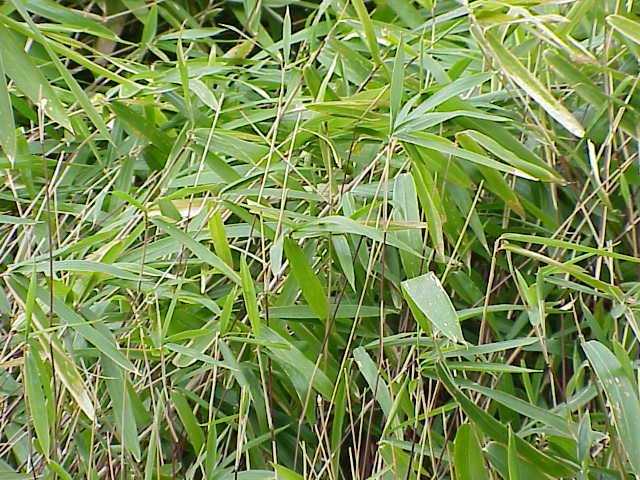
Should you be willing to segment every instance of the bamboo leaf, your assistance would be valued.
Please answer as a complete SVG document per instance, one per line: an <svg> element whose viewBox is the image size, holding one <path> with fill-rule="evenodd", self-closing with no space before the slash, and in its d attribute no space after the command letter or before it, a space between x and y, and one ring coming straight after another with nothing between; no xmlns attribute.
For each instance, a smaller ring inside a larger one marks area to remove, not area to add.
<svg viewBox="0 0 640 480"><path fill-rule="evenodd" d="M525 67L492 33L488 32L485 34L486 44L495 60L506 76L522 89L548 113L552 117L561 124L570 132L578 138L584 137L585 133L584 128L569 110L549 92L541 82L530 72Z"/></svg>
<svg viewBox="0 0 640 480"><path fill-rule="evenodd" d="M621 442L634 472L640 472L640 427L637 423L640 418L640 400L638 399L637 386L632 385L630 379L626 376L618 359L603 345L597 341L593 340L583 344L583 349L592 367L596 374L611 405L611 414L615 427L619 434Z"/></svg>
<svg viewBox="0 0 640 480"><path fill-rule="evenodd" d="M453 341L464 343L465 341L460 326L458 317L449 297L438 279L432 271L427 274L402 282L402 289L404 297L409 303L415 315L417 320L423 315L429 321L432 328ZM420 325L425 330L430 330L427 325Z"/></svg>
<svg viewBox="0 0 640 480"><path fill-rule="evenodd" d="M325 321L329 318L328 298L324 288L308 262L302 249L291 239L285 237L284 244L284 251L291 265L292 273L312 311L321 319Z"/></svg>

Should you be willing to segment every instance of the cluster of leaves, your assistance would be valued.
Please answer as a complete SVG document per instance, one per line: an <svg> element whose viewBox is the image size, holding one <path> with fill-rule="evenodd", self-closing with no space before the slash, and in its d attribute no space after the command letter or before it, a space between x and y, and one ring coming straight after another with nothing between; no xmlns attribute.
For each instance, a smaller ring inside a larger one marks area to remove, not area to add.
<svg viewBox="0 0 640 480"><path fill-rule="evenodd" d="M544 478L621 479L640 474L640 408L637 365L640 342L640 160L638 155L640 24L635 0L217 0L109 0L99 1L9 0L0 6L0 352L0 477L12 479L295 479Z"/></svg>

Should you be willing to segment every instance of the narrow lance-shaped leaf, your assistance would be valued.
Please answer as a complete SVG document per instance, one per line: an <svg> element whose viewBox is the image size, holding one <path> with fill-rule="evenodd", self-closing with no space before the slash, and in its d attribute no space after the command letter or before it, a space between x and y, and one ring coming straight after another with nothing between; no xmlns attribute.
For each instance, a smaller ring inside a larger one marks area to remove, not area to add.
<svg viewBox="0 0 640 480"><path fill-rule="evenodd" d="M512 175L531 180L535 180L535 177L519 169L499 161L497 161L485 155L480 154L458 147L451 141L441 136L426 132L414 132L412 133L404 133L397 135L400 140L419 146L434 150L444 154L470 161L474 163L495 169Z"/></svg>
<svg viewBox="0 0 640 480"><path fill-rule="evenodd" d="M289 63L290 58L291 44L291 19L290 14L289 7L287 7L283 23L283 32L282 36L283 50L283 59L285 64Z"/></svg>
<svg viewBox="0 0 640 480"><path fill-rule="evenodd" d="M204 246L195 240L186 233L167 222L158 218L152 218L151 221L167 233L177 241L194 253L199 259L212 266L233 281L240 284L240 279L237 273L230 268L227 264L216 255Z"/></svg>
<svg viewBox="0 0 640 480"><path fill-rule="evenodd" d="M617 15L611 15L606 18L607 23L617 31L630 40L639 45L640 45L640 23L624 16L615 14Z"/></svg>
<svg viewBox="0 0 640 480"><path fill-rule="evenodd" d="M351 287L355 290L355 274L353 262L353 257L348 240L344 235L332 235L331 239L334 250L341 268L345 276Z"/></svg>
<svg viewBox="0 0 640 480"><path fill-rule="evenodd" d="M366 380L377 401L382 409L386 417L390 416L393 402L387 383L381 376L377 366L363 347L359 347L353 351L354 358L362 374Z"/></svg>
<svg viewBox="0 0 640 480"><path fill-rule="evenodd" d="M402 101L403 89L405 73L404 60L404 43L402 37L397 48L396 54L393 66L390 90L390 111L391 131L395 126L396 121Z"/></svg>
<svg viewBox="0 0 640 480"><path fill-rule="evenodd" d="M351 0L363 28L366 41L373 59L377 65L383 65L381 60L375 31L369 14L364 4L363 0Z"/></svg>
<svg viewBox="0 0 640 480"><path fill-rule="evenodd" d="M77 313L64 302L61 298L54 296L52 309L64 323L68 325L72 328L81 336L96 347L96 349L111 359L117 364L131 372L136 372L135 367L118 348L114 341L91 325L86 319ZM38 287L37 292L37 297L41 302L48 304L50 300L49 294L43 287Z"/></svg>
<svg viewBox="0 0 640 480"><path fill-rule="evenodd" d="M414 161L413 166L412 175L415 188L419 200L426 217L429 236L432 240L434 249L437 253L439 258L444 259L445 251L443 228L443 220L440 207L442 204L439 193L430 172L420 161Z"/></svg>
<svg viewBox="0 0 640 480"><path fill-rule="evenodd" d="M532 74L519 60L516 56L503 46L501 42L490 32L485 33L486 44L502 71L517 85L521 88L548 113L574 135L580 138L584 137L585 131L582 125L566 107L549 92L539 79Z"/></svg>
<svg viewBox="0 0 640 480"><path fill-rule="evenodd" d="M302 249L294 241L289 238L285 238L284 243L284 250L291 267L292 273L300 288L305 299L314 313L322 320L327 320L329 315L328 298L325 289L313 270L310 265Z"/></svg>
<svg viewBox="0 0 640 480"><path fill-rule="evenodd" d="M205 436L189 404L183 395L176 391L171 395L171 400L182 423L187 434L189 441L198 455L199 453L205 443Z"/></svg>
<svg viewBox="0 0 640 480"><path fill-rule="evenodd" d="M632 385L631 381L624 371L622 366L614 354L598 341L593 340L583 344L583 349L602 386L611 406L611 412L614 424L634 472L640 475L640 402L637 391L637 386Z"/></svg>
<svg viewBox="0 0 640 480"><path fill-rule="evenodd" d="M116 426L121 435L123 447L128 450L136 461L140 461L141 457L141 451L137 428L137 423L132 408L132 402L128 390L128 380L123 370L110 359L103 356L102 363L106 379L107 389L111 400Z"/></svg>
<svg viewBox="0 0 640 480"><path fill-rule="evenodd" d="M210 233L214 246L217 255L232 269L234 268L232 255L226 235L224 227L224 223L218 210L212 214L212 215L208 223Z"/></svg>
<svg viewBox="0 0 640 480"><path fill-rule="evenodd" d="M94 106L85 92L74 77L65 66L51 47L50 42L40 31L18 0L11 0L13 4L30 27L39 43L43 46L51 59L54 65L69 87L73 94L85 113L103 136L110 141L114 141L113 140L106 124Z"/></svg>
<svg viewBox="0 0 640 480"><path fill-rule="evenodd" d="M262 323L260 317L257 300L255 286L248 266L244 257L241 259L240 272L242 292L246 310L253 332L256 337L260 336L262 327Z"/></svg>
<svg viewBox="0 0 640 480"><path fill-rule="evenodd" d="M30 100L36 104L43 100L44 112L53 120L65 128L71 130L71 124L64 107L58 98L58 96L40 70L35 67L12 32L0 23L0 53L6 74L13 79L16 85Z"/></svg>
<svg viewBox="0 0 640 480"><path fill-rule="evenodd" d="M4 124L0 130L0 144L11 164L15 162L17 145L14 116L6 79L2 55L0 55L0 118L4 119Z"/></svg>
<svg viewBox="0 0 640 480"><path fill-rule="evenodd" d="M50 436L48 410L45 403L45 398L38 373L37 367L33 355L33 351L31 348L26 352L25 363L25 390L30 414L38 441L43 452L48 457L50 450Z"/></svg>
<svg viewBox="0 0 640 480"><path fill-rule="evenodd" d="M498 420L486 412L460 391L454 384L449 373L439 363L436 367L438 376L446 388L460 406L465 413L483 433L505 446L509 441L508 428ZM518 454L537 466L543 472L555 478L570 477L575 473L577 466L567 460L554 458L540 451L516 435L513 440L517 445Z"/></svg>

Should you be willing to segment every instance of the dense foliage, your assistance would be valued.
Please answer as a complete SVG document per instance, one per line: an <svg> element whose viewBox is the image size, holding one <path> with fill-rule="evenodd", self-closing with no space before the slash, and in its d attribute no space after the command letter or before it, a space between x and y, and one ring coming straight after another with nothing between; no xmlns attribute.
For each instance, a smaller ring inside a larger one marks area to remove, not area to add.
<svg viewBox="0 0 640 480"><path fill-rule="evenodd" d="M2 479L428 479L621 479L640 475L640 406L637 371L640 333L640 159L638 155L640 8L634 0L107 0L97 1L9 0L0 5L0 472Z"/></svg>

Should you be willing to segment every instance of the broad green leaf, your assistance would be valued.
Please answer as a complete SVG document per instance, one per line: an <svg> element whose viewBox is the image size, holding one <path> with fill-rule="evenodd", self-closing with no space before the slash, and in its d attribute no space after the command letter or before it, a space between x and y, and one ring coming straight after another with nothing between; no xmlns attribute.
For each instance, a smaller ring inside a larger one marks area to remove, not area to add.
<svg viewBox="0 0 640 480"><path fill-rule="evenodd" d="M432 271L424 275L402 282L401 286L405 298L409 303L418 322L422 314L430 322L431 328L425 324L420 326L428 332L432 328L453 341L465 343L460 326L458 317L449 297L438 279Z"/></svg>
<svg viewBox="0 0 640 480"><path fill-rule="evenodd" d="M470 424L466 423L458 428L454 443L453 452L455 475L456 480L483 480L488 478L482 454L482 449L477 437Z"/></svg>

